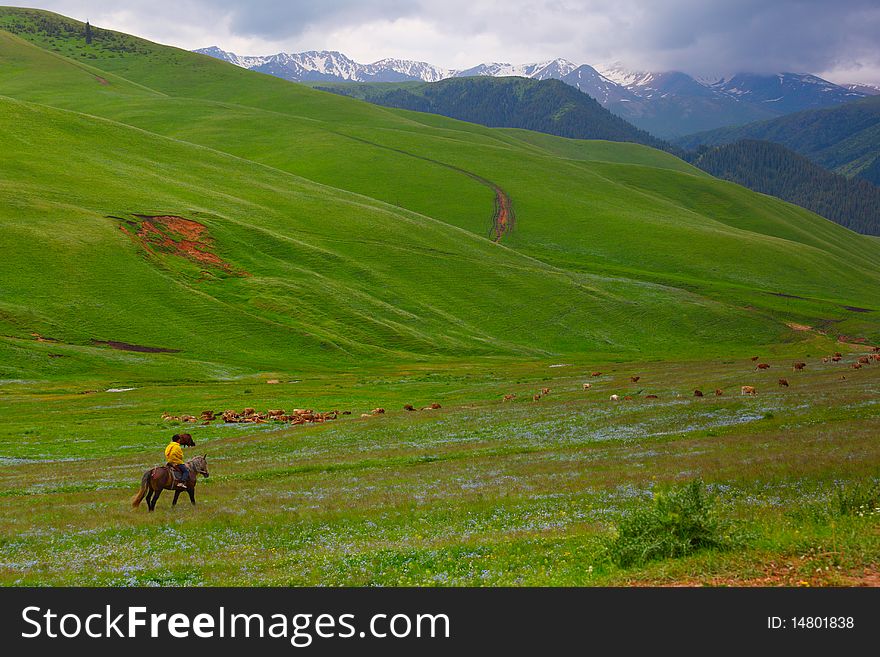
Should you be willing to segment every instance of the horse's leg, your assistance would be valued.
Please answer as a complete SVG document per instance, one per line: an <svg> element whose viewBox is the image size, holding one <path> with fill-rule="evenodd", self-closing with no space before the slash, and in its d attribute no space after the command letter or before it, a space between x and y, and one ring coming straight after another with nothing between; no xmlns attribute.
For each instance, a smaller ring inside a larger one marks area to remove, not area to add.
<svg viewBox="0 0 880 657"><path fill-rule="evenodd" d="M186 489L188 493L191 501L191 503L194 507L196 505L194 491L194 487L190 487Z"/></svg>
<svg viewBox="0 0 880 657"><path fill-rule="evenodd" d="M153 509L155 509L156 504L161 494L162 490L161 488L157 490L156 490L154 494L153 501Z"/></svg>
<svg viewBox="0 0 880 657"><path fill-rule="evenodd" d="M150 487L147 492L146 496L146 500L148 511L153 512L153 507L152 499L154 490Z"/></svg>
<svg viewBox="0 0 880 657"><path fill-rule="evenodd" d="M174 495L173 501L172 502L172 506L176 506L181 490L182 489L176 489Z"/></svg>

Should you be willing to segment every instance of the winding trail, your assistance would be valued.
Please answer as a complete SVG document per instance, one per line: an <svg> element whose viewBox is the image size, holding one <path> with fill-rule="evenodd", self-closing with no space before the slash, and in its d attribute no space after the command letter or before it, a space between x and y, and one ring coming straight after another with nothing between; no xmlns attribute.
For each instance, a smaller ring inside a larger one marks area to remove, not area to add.
<svg viewBox="0 0 880 657"><path fill-rule="evenodd" d="M363 138L339 132L334 134L376 147L392 151L441 166L465 175L491 189L495 195L495 207L492 219L492 225L489 231L489 236L494 243L499 243L503 237L511 233L515 225L515 215L511 198L503 189L491 181L475 173L459 167L400 149L373 142Z"/></svg>

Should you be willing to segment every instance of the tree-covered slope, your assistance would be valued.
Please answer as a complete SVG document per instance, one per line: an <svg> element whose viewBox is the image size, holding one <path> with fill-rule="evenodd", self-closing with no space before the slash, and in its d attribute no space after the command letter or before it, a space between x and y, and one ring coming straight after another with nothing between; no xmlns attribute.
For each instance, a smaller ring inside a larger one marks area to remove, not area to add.
<svg viewBox="0 0 880 657"><path fill-rule="evenodd" d="M692 160L695 165L717 177L737 183L755 191L771 195L804 207L857 232L880 236L880 189L865 180L852 179L831 172L781 145L763 141L744 140L703 150Z"/></svg>
<svg viewBox="0 0 880 657"><path fill-rule="evenodd" d="M682 138L676 142L684 148L696 148L701 145L714 146L733 142L744 139L768 141L780 144L806 157L825 168L849 177L860 177L875 184L880 184L878 173L880 153L880 95L828 109L805 111L771 120L730 128L723 128Z"/></svg>
<svg viewBox="0 0 880 657"><path fill-rule="evenodd" d="M591 97L557 79L537 80L518 77L469 77L448 79L433 83L365 84L344 84L320 85L316 88L363 99L384 106L433 113L491 127L519 128L572 138L632 142L662 148L670 146L608 111Z"/></svg>

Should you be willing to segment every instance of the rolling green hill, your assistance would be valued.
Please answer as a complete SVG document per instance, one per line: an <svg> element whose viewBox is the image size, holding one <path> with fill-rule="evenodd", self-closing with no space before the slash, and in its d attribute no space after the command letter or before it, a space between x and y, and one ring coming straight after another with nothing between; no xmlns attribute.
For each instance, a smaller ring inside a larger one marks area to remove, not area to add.
<svg viewBox="0 0 880 657"><path fill-rule="evenodd" d="M695 148L701 145L713 146L745 139L768 141L783 145L822 166L837 173L851 177L859 177L880 186L880 96L876 96L828 109L804 111L775 119L736 127L720 129L684 137L676 142L684 148Z"/></svg>
<svg viewBox="0 0 880 657"><path fill-rule="evenodd" d="M433 115L388 109L243 70L210 58L95 28L93 44L85 44L82 24L44 12L2 8L0 30L0 132L3 136L0 219L6 238L0 248L0 351L3 377L13 379L128 373L147 378L230 377L249 372L410 360L486 357L529 358L581 354L650 359L744 352L760 345L811 338L811 333L792 332L786 324L802 324L872 340L880 338L875 310L880 308L880 245L808 212L708 176L673 156L640 145L571 140L514 129L491 129ZM492 215L498 198L509 198L516 215L500 230ZM157 353L112 349L107 341L168 350Z"/></svg>

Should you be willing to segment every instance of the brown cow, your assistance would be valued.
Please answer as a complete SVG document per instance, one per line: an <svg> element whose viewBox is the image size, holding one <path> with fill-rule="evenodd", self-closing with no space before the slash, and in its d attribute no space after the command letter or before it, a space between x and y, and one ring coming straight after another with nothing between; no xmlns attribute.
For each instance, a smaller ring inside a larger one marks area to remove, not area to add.
<svg viewBox="0 0 880 657"><path fill-rule="evenodd" d="M602 376L602 372L596 371L597 372L592 372L591 376L593 377L597 377Z"/></svg>
<svg viewBox="0 0 880 657"><path fill-rule="evenodd" d="M541 394L534 394L533 397L533 401L537 402L538 401L541 399Z"/></svg>
<svg viewBox="0 0 880 657"><path fill-rule="evenodd" d="M766 363L759 363L756 367L757 370L766 370L770 368L770 365Z"/></svg>
<svg viewBox="0 0 880 657"><path fill-rule="evenodd" d="M880 354L873 354L873 358L875 362L876 361L880 362Z"/></svg>
<svg viewBox="0 0 880 657"><path fill-rule="evenodd" d="M751 395L753 396L757 394L756 388L752 386L742 386L741 389L741 394L744 395Z"/></svg>
<svg viewBox="0 0 880 657"><path fill-rule="evenodd" d="M541 393L542 395L546 395L550 393L552 389L545 387L543 389L542 387Z"/></svg>
<svg viewBox="0 0 880 657"><path fill-rule="evenodd" d="M628 401L632 401L633 399L633 397L628 395L624 397L624 400Z"/></svg>
<svg viewBox="0 0 880 657"><path fill-rule="evenodd" d="M285 413L283 409L274 409L268 411L268 416L272 418L276 418L285 415Z"/></svg>
<svg viewBox="0 0 880 657"><path fill-rule="evenodd" d="M650 394L645 396L645 399L656 399L660 398L658 396L653 394Z"/></svg>
<svg viewBox="0 0 880 657"><path fill-rule="evenodd" d="M383 408L376 408L371 411L372 416L373 415L380 415L385 413L385 409Z"/></svg>
<svg viewBox="0 0 880 657"><path fill-rule="evenodd" d="M794 363L793 364L793 370L796 371L800 371L805 369L806 365L806 363L802 362L796 362Z"/></svg>
<svg viewBox="0 0 880 657"><path fill-rule="evenodd" d="M432 410L437 410L442 408L442 406L438 403L435 402L430 404L428 408Z"/></svg>
<svg viewBox="0 0 880 657"><path fill-rule="evenodd" d="M759 358L759 356L753 356L752 358L751 356L751 361L754 362L758 360Z"/></svg>
<svg viewBox="0 0 880 657"><path fill-rule="evenodd" d="M255 414L255 409L253 408L245 408L242 414L245 416L250 416Z"/></svg>
<svg viewBox="0 0 880 657"><path fill-rule="evenodd" d="M697 389L698 390L694 390L694 397L702 397L704 396L703 392Z"/></svg>
<svg viewBox="0 0 880 657"><path fill-rule="evenodd" d="M724 392L720 389L716 389L714 392L715 396L723 396Z"/></svg>
<svg viewBox="0 0 880 657"><path fill-rule="evenodd" d="M415 411L415 409L411 404L407 404L403 406L403 409L406 411Z"/></svg>
<svg viewBox="0 0 880 657"><path fill-rule="evenodd" d="M638 376L632 376L631 375L630 380L633 383L637 383L640 379L642 377Z"/></svg>
<svg viewBox="0 0 880 657"><path fill-rule="evenodd" d="M505 394L503 397L503 402L513 401L516 397L516 393L511 393L513 394Z"/></svg>
<svg viewBox="0 0 880 657"><path fill-rule="evenodd" d="M866 365L870 364L870 360L867 356L863 356L858 358L858 363L865 365Z"/></svg>
<svg viewBox="0 0 880 657"><path fill-rule="evenodd" d="M828 363L830 359L827 357L823 357L822 362L824 363Z"/></svg>
<svg viewBox="0 0 880 657"><path fill-rule="evenodd" d="M789 382L784 378L779 378L778 381L778 385L782 386L783 387L789 387Z"/></svg>
<svg viewBox="0 0 880 657"><path fill-rule="evenodd" d="M840 352L836 352L834 355L834 357L838 358L842 358L842 354Z"/></svg>
<svg viewBox="0 0 880 657"><path fill-rule="evenodd" d="M861 369L862 365L861 364L856 362L851 364L851 367L856 370Z"/></svg>
<svg viewBox="0 0 880 657"><path fill-rule="evenodd" d="M842 360L842 357L838 355L836 355L831 358L831 359L834 363L839 362Z"/></svg>

